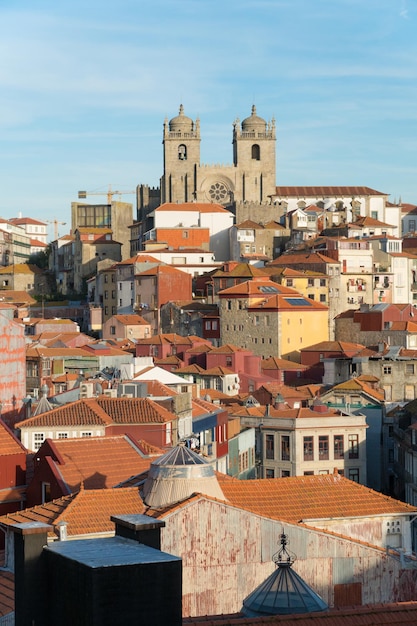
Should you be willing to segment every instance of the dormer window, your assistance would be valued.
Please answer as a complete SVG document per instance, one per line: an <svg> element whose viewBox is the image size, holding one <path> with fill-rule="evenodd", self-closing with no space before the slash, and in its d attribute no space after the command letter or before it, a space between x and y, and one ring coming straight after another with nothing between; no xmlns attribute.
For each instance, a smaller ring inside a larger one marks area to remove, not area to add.
<svg viewBox="0 0 417 626"><path fill-rule="evenodd" d="M185 145L184 144L180 144L178 148L178 159L181 160L187 160L187 149Z"/></svg>

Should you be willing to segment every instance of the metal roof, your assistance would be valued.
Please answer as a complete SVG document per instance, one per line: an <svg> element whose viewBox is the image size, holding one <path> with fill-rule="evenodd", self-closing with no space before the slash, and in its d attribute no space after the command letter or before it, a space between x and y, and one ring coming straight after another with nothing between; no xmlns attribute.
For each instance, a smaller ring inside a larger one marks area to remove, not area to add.
<svg viewBox="0 0 417 626"><path fill-rule="evenodd" d="M248 617L259 617L268 615L301 614L327 610L329 606L307 584L296 572L292 570L292 565L295 559L286 549L287 537L283 532L280 539L281 547L277 554L272 557L278 568L243 601L242 613Z"/></svg>

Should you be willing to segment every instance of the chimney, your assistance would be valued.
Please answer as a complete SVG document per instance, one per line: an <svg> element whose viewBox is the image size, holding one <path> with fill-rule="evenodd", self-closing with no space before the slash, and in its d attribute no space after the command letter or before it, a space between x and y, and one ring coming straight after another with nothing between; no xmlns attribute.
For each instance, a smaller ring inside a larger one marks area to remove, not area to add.
<svg viewBox="0 0 417 626"><path fill-rule="evenodd" d="M155 519L145 515L136 514L128 515L111 516L111 521L115 523L115 534L124 538L131 539L148 546L160 550L161 547L160 529L166 526L164 521Z"/></svg>
<svg viewBox="0 0 417 626"><path fill-rule="evenodd" d="M15 626L29 626L45 624L49 623L48 617L47 580L45 569L45 563L42 553L44 548L47 544L47 535L53 528L49 525L38 522L27 522L13 525L9 528L14 534L15 606Z"/></svg>

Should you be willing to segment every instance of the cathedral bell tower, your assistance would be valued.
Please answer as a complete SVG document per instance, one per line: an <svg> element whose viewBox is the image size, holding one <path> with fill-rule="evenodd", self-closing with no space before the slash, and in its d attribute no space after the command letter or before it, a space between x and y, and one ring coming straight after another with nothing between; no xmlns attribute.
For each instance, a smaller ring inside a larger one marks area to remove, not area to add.
<svg viewBox="0 0 417 626"><path fill-rule="evenodd" d="M253 104L251 115L242 121L241 126L239 120L236 120L233 126L233 163L237 173L235 200L262 203L267 201L269 196L275 193L276 177L276 143L275 120L267 122L256 114L256 108Z"/></svg>
<svg viewBox="0 0 417 626"><path fill-rule="evenodd" d="M172 202L191 202L196 199L197 179L197 173L200 163L200 123L198 118L194 124L192 119L184 115L184 109L182 104L179 110L179 115L169 121L166 119L164 123L163 138L164 171L161 180L161 203Z"/></svg>

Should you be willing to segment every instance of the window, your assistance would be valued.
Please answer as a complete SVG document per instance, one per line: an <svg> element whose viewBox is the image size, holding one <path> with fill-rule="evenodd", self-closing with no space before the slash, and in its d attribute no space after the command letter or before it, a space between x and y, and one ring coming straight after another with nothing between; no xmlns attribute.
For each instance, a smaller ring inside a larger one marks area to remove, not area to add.
<svg viewBox="0 0 417 626"><path fill-rule="evenodd" d="M67 439L68 437L68 433L66 432L59 432L58 435L58 439Z"/></svg>
<svg viewBox="0 0 417 626"><path fill-rule="evenodd" d="M269 434L265 434L265 439L266 459L274 459L274 435Z"/></svg>
<svg viewBox="0 0 417 626"><path fill-rule="evenodd" d="M311 300L314 300L314 294L308 294L308 298Z"/></svg>
<svg viewBox="0 0 417 626"><path fill-rule="evenodd" d="M115 335L116 331L116 329L114 325L110 326L110 333L111 335Z"/></svg>
<svg viewBox="0 0 417 626"><path fill-rule="evenodd" d="M310 475L314 475L314 471L305 471L304 470L303 475L308 476Z"/></svg>
<svg viewBox="0 0 417 626"><path fill-rule="evenodd" d="M183 239L184 238L188 238L189 234L187 230L184 230L182 234Z"/></svg>
<svg viewBox="0 0 417 626"><path fill-rule="evenodd" d="M359 483L359 468L350 468L348 472L348 478L353 481Z"/></svg>
<svg viewBox="0 0 417 626"><path fill-rule="evenodd" d="M329 438L330 437L322 435L324 436L319 436L319 459L322 460L328 460L329 458Z"/></svg>
<svg viewBox="0 0 417 626"><path fill-rule="evenodd" d="M405 370L407 375L414 375L414 364L410 363L412 364L406 364Z"/></svg>
<svg viewBox="0 0 417 626"><path fill-rule="evenodd" d="M290 475L290 471L288 470L281 470L281 477L289 477Z"/></svg>
<svg viewBox="0 0 417 626"><path fill-rule="evenodd" d="M320 302L324 303L325 301L326 303L326 294L320 294Z"/></svg>
<svg viewBox="0 0 417 626"><path fill-rule="evenodd" d="M287 286L289 287L293 287L293 279L287 279Z"/></svg>
<svg viewBox="0 0 417 626"><path fill-rule="evenodd" d="M231 310L232 308L232 302L231 300L227 300L227 310Z"/></svg>
<svg viewBox="0 0 417 626"><path fill-rule="evenodd" d="M334 459L343 459L344 457L344 436L342 435L335 435L334 438Z"/></svg>
<svg viewBox="0 0 417 626"><path fill-rule="evenodd" d="M390 375L392 372L392 367L389 365L384 365L383 368L383 374Z"/></svg>
<svg viewBox="0 0 417 626"><path fill-rule="evenodd" d="M289 461L290 459L290 436L288 435L282 435L281 438L281 460L284 461Z"/></svg>
<svg viewBox="0 0 417 626"><path fill-rule="evenodd" d="M45 438L45 434L43 433L34 433L34 449L37 450L39 449L43 442Z"/></svg>
<svg viewBox="0 0 417 626"><path fill-rule="evenodd" d="M165 444L169 446L172 442L172 426L171 422L167 422L169 423L166 423L165 440Z"/></svg>
<svg viewBox="0 0 417 626"><path fill-rule="evenodd" d="M351 434L348 436L349 452L349 459L355 459L359 458L359 436L356 434Z"/></svg>
<svg viewBox="0 0 417 626"><path fill-rule="evenodd" d="M314 279L312 278L308 278L308 286L312 286L310 287L314 286Z"/></svg>
<svg viewBox="0 0 417 626"><path fill-rule="evenodd" d="M108 283L108 276L106 273L104 276L104 283Z"/></svg>
<svg viewBox="0 0 417 626"><path fill-rule="evenodd" d="M83 438L88 437L92 437L92 432L90 431L83 431L85 432L81 432L81 437Z"/></svg>
<svg viewBox="0 0 417 626"><path fill-rule="evenodd" d="M265 477L268 479L273 479L275 476L274 470L272 469L267 468L265 472Z"/></svg>
<svg viewBox="0 0 417 626"><path fill-rule="evenodd" d="M181 160L187 160L187 150L186 145L182 144L181 143L178 147L178 159Z"/></svg>
<svg viewBox="0 0 417 626"><path fill-rule="evenodd" d="M304 461L314 460L314 450L313 437L311 436L305 436L303 440L304 442Z"/></svg>
<svg viewBox="0 0 417 626"><path fill-rule="evenodd" d="M43 504L52 500L51 493L51 487L50 483L46 482L42 482L42 504Z"/></svg>
<svg viewBox="0 0 417 626"><path fill-rule="evenodd" d="M255 160L259 161L260 159L260 146L256 144L254 144L253 146L252 144L251 155L253 160Z"/></svg>
<svg viewBox="0 0 417 626"><path fill-rule="evenodd" d="M320 279L320 285L321 287L325 287L326 285L326 279Z"/></svg>
<svg viewBox="0 0 417 626"><path fill-rule="evenodd" d="M232 357L230 356L226 356L226 367L232 367Z"/></svg>

